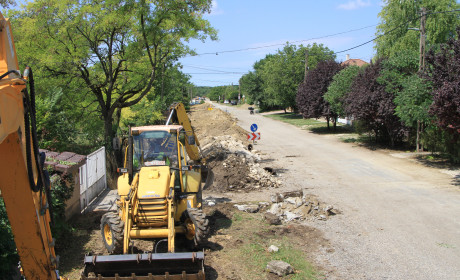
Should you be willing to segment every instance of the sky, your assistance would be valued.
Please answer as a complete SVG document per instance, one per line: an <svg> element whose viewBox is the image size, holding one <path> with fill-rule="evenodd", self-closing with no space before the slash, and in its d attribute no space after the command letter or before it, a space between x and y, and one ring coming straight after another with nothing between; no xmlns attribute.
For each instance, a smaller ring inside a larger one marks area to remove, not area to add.
<svg viewBox="0 0 460 280"><path fill-rule="evenodd" d="M217 31L219 39L215 41L208 40L203 43L197 40L191 41L189 45L199 54L203 55L185 57L179 60L183 67L182 72L190 74L192 83L198 86L215 86L237 84L241 76L253 70L252 66L257 61L264 58L268 54L274 54L278 49L282 49L286 42L297 45L304 44L321 43L336 53L361 44L374 38L376 31L376 26L379 22L378 14L382 6L382 0L213 0L213 7L211 13L204 16ZM373 42L364 46L342 53L337 54L337 61L345 61L347 53L352 58L358 58L368 62L374 55ZM248 48L257 48L252 50L234 51Z"/></svg>

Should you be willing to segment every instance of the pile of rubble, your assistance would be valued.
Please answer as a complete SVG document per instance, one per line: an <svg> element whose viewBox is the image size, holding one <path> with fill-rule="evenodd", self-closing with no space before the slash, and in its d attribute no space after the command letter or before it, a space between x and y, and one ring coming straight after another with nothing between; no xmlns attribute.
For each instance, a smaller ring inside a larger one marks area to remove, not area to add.
<svg viewBox="0 0 460 280"><path fill-rule="evenodd" d="M207 160L209 167L213 170L215 177L214 185L209 190L218 191L248 191L269 188L278 188L283 183L273 173L266 170L260 164L261 158L257 151L248 151L242 141L237 140L231 136L219 136L217 137L212 137L212 140L202 148L202 154Z"/></svg>
<svg viewBox="0 0 460 280"><path fill-rule="evenodd" d="M319 202L317 198L302 191L296 191L292 192L278 193L271 197L271 204L267 202L261 202L258 204L250 204L246 205L236 204L234 206L241 211L252 213L263 211L267 211L264 215L265 219L272 225L278 225L284 222L288 222L296 220L304 220L308 219L313 220L327 220L329 216L335 215L340 213L340 211L332 206Z"/></svg>

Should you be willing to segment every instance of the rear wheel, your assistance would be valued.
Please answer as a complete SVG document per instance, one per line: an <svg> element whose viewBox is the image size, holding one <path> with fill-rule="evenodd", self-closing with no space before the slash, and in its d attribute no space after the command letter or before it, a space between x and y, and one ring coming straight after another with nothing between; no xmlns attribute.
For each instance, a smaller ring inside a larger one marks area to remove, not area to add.
<svg viewBox="0 0 460 280"><path fill-rule="evenodd" d="M198 246L206 242L207 235L209 230L208 226L209 222L201 209L195 208L188 208L182 215L181 220L184 224L186 228L186 233L185 235L187 239L193 241L194 245Z"/></svg>
<svg viewBox="0 0 460 280"><path fill-rule="evenodd" d="M122 252L123 240L124 223L119 216L115 213L110 212L103 215L101 219L101 233L104 244L107 250L111 254L118 254Z"/></svg>

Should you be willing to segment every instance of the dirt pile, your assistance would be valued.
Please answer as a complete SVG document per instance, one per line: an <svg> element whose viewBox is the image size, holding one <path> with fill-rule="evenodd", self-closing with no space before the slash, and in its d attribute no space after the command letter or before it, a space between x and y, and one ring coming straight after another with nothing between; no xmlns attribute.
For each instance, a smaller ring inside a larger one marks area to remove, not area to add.
<svg viewBox="0 0 460 280"><path fill-rule="evenodd" d="M233 191L242 192L270 188L276 188L281 185L281 181L271 173L266 170L260 165L261 157L257 151L247 151L246 134L248 133L236 124L236 120L228 114L217 109L208 110L210 105L205 104L197 106L194 106L190 117L196 133L200 141L203 155L207 159L207 163L214 173L214 184L206 190L220 192Z"/></svg>
<svg viewBox="0 0 460 280"><path fill-rule="evenodd" d="M203 156L207 158L209 166L213 171L215 176L213 186L209 190L222 192L229 191L248 191L269 188L275 188L281 186L281 181L263 168L260 164L261 157L256 153L248 151L242 142L234 139L232 136L221 136L217 137L212 137L212 142L202 148Z"/></svg>
<svg viewBox="0 0 460 280"><path fill-rule="evenodd" d="M247 140L247 132L239 126L237 124L237 119L234 118L229 114L218 109L208 110L213 107L209 104L194 105L190 110L190 119L202 147L214 140L210 137L223 136L230 136L236 140L243 142Z"/></svg>

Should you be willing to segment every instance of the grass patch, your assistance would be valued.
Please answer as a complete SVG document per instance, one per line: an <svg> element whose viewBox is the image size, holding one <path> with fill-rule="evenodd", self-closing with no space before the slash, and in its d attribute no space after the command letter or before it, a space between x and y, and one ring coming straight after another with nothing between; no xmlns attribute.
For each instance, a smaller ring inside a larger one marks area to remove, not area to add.
<svg viewBox="0 0 460 280"><path fill-rule="evenodd" d="M264 222L261 214L250 214L242 212L238 212L233 215L232 222L233 220L232 228L238 229L233 237L243 241L240 247L230 249L227 253L229 258L231 258L233 263L238 263L248 279L267 279L267 272L265 270L267 263L273 260L281 260L291 264L296 273L284 277L283 279L317 279L318 274L310 263L306 260L306 253L292 245L292 239L273 233L273 230L277 228L276 226L271 226ZM266 250L271 245L276 245L280 250L275 253L271 253Z"/></svg>
<svg viewBox="0 0 460 280"><path fill-rule="evenodd" d="M330 124L330 128L327 127L327 122L321 121L314 119L304 119L301 115L293 113L281 113L277 114L265 115L266 117L294 125L299 127L303 129L309 130L317 134L345 134L354 132L351 127L343 125L338 123L335 130L334 130L332 121ZM351 140L347 143L359 142L359 138L354 141Z"/></svg>
<svg viewBox="0 0 460 280"><path fill-rule="evenodd" d="M284 122L297 126L302 128L327 126L327 124L314 119L305 119L300 115L293 113L277 113L279 114L264 115L267 117Z"/></svg>

